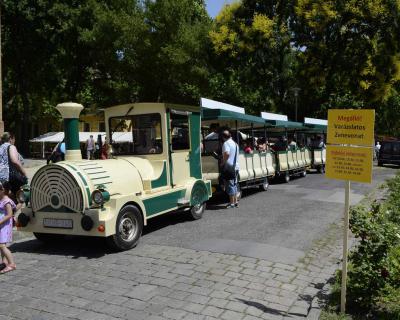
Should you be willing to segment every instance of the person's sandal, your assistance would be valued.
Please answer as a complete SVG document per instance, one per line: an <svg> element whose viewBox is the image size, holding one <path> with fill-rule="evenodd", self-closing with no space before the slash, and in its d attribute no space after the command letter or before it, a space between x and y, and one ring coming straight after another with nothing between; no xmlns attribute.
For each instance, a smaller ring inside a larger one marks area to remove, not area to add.
<svg viewBox="0 0 400 320"><path fill-rule="evenodd" d="M0 271L0 274L4 274L15 270L16 269L16 265L15 264L13 265L7 265L4 269Z"/></svg>

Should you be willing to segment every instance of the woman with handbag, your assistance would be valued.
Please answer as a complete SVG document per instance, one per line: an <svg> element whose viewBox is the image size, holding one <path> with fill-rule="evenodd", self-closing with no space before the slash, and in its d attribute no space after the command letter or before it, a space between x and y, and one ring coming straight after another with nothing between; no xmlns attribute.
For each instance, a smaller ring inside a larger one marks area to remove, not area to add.
<svg viewBox="0 0 400 320"><path fill-rule="evenodd" d="M27 175L22 165L21 160L22 158L19 154L16 147L14 146L15 142L15 136L10 133L6 132L1 136L0 155L0 182L9 181L14 198L16 193L22 186L28 182Z"/></svg>

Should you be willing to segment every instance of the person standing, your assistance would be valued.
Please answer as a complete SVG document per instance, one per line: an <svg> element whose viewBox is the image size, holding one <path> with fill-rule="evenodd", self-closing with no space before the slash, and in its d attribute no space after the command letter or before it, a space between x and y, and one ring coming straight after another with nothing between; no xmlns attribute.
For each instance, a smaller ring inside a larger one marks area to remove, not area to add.
<svg viewBox="0 0 400 320"><path fill-rule="evenodd" d="M93 158L95 147L95 142L93 136L94 135L90 135L89 139L87 139L86 144L87 159L90 160L94 159Z"/></svg>
<svg viewBox="0 0 400 320"><path fill-rule="evenodd" d="M233 208L238 207L237 192L238 194L238 184L239 160L238 162L239 154L239 147L236 142L232 140L231 134L229 130L224 130L222 134L223 144L222 149L222 153L221 170L225 185L225 190L229 197L229 203L226 208Z"/></svg>
<svg viewBox="0 0 400 320"><path fill-rule="evenodd" d="M14 202L8 197L9 187L9 182L5 182L0 184L0 250L2 259L2 263L0 267L1 271L0 272L2 274L15 270L16 266L11 252L6 246L11 243L12 239L13 217L13 212L16 208Z"/></svg>
<svg viewBox="0 0 400 320"><path fill-rule="evenodd" d="M375 156L378 161L379 158L379 154L381 146L380 142L378 140L375 146Z"/></svg>
<svg viewBox="0 0 400 320"><path fill-rule="evenodd" d="M27 175L23 167L22 162L22 158L18 152L15 146L15 136L10 133L6 132L1 136L0 155L0 182L9 181L13 195L14 197L19 188L28 182Z"/></svg>

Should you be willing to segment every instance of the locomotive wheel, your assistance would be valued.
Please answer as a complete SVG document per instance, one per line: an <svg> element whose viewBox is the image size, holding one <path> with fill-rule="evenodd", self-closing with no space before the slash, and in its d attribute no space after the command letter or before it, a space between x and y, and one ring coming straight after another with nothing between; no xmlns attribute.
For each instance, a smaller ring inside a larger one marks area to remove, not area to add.
<svg viewBox="0 0 400 320"><path fill-rule="evenodd" d="M64 235L56 234L38 233L34 232L33 234L37 240L47 244L50 243L58 242L64 239L65 237Z"/></svg>
<svg viewBox="0 0 400 320"><path fill-rule="evenodd" d="M195 220L201 219L206 208L206 204L204 201L204 203L192 206L190 210L191 217Z"/></svg>
<svg viewBox="0 0 400 320"><path fill-rule="evenodd" d="M307 172L305 169L302 173L301 171L301 177L306 177L307 173Z"/></svg>
<svg viewBox="0 0 400 320"><path fill-rule="evenodd" d="M118 251L129 250L137 245L141 236L143 228L143 219L141 214L137 207L132 205L128 205L123 207L119 213L117 218L115 234L107 238L107 242L109 246L113 249Z"/></svg>
<svg viewBox="0 0 400 320"><path fill-rule="evenodd" d="M290 176L288 171L286 172L285 173L284 178L284 182L287 183L289 183L290 179Z"/></svg>
<svg viewBox="0 0 400 320"><path fill-rule="evenodd" d="M264 191L268 191L269 187L269 182L267 178L266 178L260 186L260 189Z"/></svg>

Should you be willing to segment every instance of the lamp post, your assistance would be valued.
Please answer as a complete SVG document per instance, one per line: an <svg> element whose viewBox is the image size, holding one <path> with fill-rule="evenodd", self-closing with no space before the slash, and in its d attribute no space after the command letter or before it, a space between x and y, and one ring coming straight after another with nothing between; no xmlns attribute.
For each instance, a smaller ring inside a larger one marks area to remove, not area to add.
<svg viewBox="0 0 400 320"><path fill-rule="evenodd" d="M291 90L294 92L295 100L295 120L297 123L298 113L298 98L299 92L301 89L297 87L293 87Z"/></svg>

